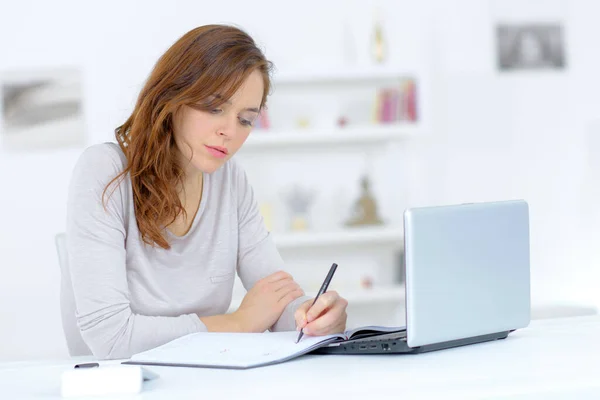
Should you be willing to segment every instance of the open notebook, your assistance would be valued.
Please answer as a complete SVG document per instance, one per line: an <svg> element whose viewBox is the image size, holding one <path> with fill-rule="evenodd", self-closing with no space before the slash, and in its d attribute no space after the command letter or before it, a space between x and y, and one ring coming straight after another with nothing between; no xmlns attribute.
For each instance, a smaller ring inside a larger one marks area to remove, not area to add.
<svg viewBox="0 0 600 400"><path fill-rule="evenodd" d="M222 368L245 369L279 363L292 359L334 342L340 342L378 334L398 331L404 328L398 328L369 326L350 330L340 334L313 337L305 335L299 343L295 343L298 335L297 331L257 333L213 333L205 332L190 334L177 339L153 349L133 355L125 364Z"/></svg>

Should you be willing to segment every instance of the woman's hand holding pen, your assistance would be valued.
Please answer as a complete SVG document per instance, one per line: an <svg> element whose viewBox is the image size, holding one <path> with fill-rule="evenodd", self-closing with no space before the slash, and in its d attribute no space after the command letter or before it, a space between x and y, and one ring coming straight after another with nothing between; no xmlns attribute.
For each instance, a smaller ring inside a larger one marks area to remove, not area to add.
<svg viewBox="0 0 600 400"><path fill-rule="evenodd" d="M343 332L346 328L347 315L346 310L348 304L347 300L343 298L335 291L329 291L320 295L313 306L313 299L303 303L297 310L295 314L296 325L298 330L303 329L305 335L318 336Z"/></svg>
<svg viewBox="0 0 600 400"><path fill-rule="evenodd" d="M246 332L263 332L270 328L279 318L287 305L294 300L304 295L303 291L293 279L291 275L283 271L279 271L260 280L251 288L245 296L238 310L233 313L237 321L240 326L240 330Z"/></svg>

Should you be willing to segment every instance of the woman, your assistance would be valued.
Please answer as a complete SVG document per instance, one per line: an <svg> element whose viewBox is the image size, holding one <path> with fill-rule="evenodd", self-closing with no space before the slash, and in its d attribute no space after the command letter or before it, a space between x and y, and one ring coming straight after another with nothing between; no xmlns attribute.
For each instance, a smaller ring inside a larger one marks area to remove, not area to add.
<svg viewBox="0 0 600 400"><path fill-rule="evenodd" d="M318 336L345 330L347 302L332 290L321 296L315 306L288 273L281 271L283 262L264 225L245 173L231 158L245 142L260 111L264 107L270 87L270 63L247 34L234 27L211 25L197 28L184 35L160 58L140 94L133 113L116 131L117 144L106 143L92 146L83 153L75 167L69 191L67 233L67 245L79 327L84 341L98 358L125 358L192 332L256 332L304 329L305 334ZM236 270L248 291L237 311L227 315Z"/></svg>

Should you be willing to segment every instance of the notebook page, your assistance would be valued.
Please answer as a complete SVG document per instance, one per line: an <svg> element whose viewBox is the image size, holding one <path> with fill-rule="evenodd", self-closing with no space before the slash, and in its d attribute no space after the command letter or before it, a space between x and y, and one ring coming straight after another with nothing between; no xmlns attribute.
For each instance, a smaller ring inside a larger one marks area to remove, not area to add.
<svg viewBox="0 0 600 400"><path fill-rule="evenodd" d="M131 358L132 362L168 364L183 364L193 366L206 366L240 368L244 368L272 363L286 360L305 353L317 347L324 342L329 342L340 335L332 335L313 337L305 335L299 343L295 343L299 332L289 331L287 332L250 333L226 333L204 332L190 334L153 349L135 355Z"/></svg>
<svg viewBox="0 0 600 400"><path fill-rule="evenodd" d="M377 333L389 333L404 330L407 328L403 326L399 327L370 326L362 326L364 327L359 327L351 330L347 330L345 333L346 337L350 339L354 335L358 333L360 334Z"/></svg>

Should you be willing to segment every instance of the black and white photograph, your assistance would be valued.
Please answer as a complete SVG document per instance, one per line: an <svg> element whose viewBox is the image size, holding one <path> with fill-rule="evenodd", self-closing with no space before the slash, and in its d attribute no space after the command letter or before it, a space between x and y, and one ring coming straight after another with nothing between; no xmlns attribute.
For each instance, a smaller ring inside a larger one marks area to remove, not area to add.
<svg viewBox="0 0 600 400"><path fill-rule="evenodd" d="M565 55L563 37L563 30L561 24L533 24L502 24L497 26L497 40L498 66L501 71L523 70L565 69Z"/></svg>
<svg viewBox="0 0 600 400"><path fill-rule="evenodd" d="M84 127L81 73L78 69L70 68L32 71L21 71L17 72L5 71L0 76L2 96L2 128L0 132L2 148L7 151L23 151L67 147L83 144L84 138Z"/></svg>

